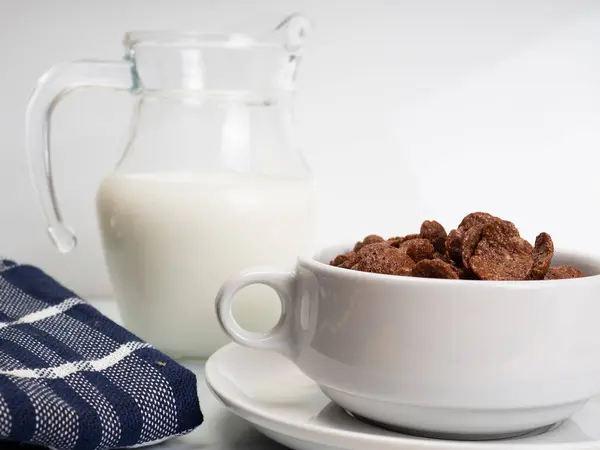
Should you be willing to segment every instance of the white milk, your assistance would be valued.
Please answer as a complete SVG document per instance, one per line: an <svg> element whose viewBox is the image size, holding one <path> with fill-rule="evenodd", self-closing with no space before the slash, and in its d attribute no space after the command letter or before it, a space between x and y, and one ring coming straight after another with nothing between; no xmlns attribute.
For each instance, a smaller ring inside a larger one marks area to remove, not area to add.
<svg viewBox="0 0 600 450"><path fill-rule="evenodd" d="M163 174L117 175L106 178L98 190L97 205L106 261L125 324L132 332L173 356L188 357L206 357L228 340L218 326L214 311L214 299L222 283L232 274L244 268L255 265L292 266L298 254L306 252L312 243L313 219L313 196L310 182L278 178ZM236 298L235 314L240 324L252 330L266 331L277 321L280 308L276 295L266 287L254 286L240 292Z"/></svg>

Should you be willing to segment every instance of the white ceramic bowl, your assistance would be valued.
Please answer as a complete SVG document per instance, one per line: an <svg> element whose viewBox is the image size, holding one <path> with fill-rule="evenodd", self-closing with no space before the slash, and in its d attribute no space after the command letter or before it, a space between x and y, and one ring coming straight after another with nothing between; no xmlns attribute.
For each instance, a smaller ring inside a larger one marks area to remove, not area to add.
<svg viewBox="0 0 600 450"><path fill-rule="evenodd" d="M420 433L476 439L495 438L522 433L560 421L570 416L600 391L600 259L576 253L558 253L554 258L555 265L570 264L580 268L588 277L566 280L508 282L424 279L365 273L329 266L328 261L346 248L330 248L311 258L299 258L294 271L265 268L247 269L225 282L216 300L217 315L223 329L237 343L250 347L277 351L289 358L335 402L354 414L389 426ZM232 298L239 289L254 283L268 284L278 292L282 303L282 315L278 324L267 334L252 333L239 327L232 314Z"/></svg>

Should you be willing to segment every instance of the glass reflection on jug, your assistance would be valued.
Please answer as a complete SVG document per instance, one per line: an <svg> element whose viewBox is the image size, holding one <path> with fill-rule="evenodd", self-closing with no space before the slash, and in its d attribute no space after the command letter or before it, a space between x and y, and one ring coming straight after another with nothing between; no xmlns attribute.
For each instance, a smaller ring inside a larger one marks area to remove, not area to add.
<svg viewBox="0 0 600 450"><path fill-rule="evenodd" d="M124 323L131 331L172 356L204 358L228 341L218 326L214 312L214 299L221 284L232 274L251 265L292 265L297 255L311 249L314 229L314 199L310 172L300 152L290 142L290 116L296 77L309 24L300 14L287 17L268 37L256 38L246 35L212 35L170 32L133 32L125 35L125 59L120 62L83 61L56 66L40 79L27 110L27 145L33 177L48 223L48 233L61 252L70 252L76 245L76 236L62 218L53 187L48 137L51 112L64 93L78 87L106 87L129 90L136 97L127 145L115 170L101 182L97 196L97 213L106 263ZM254 329L267 330L279 315L279 303L266 293L241 292L236 311L239 321Z"/></svg>

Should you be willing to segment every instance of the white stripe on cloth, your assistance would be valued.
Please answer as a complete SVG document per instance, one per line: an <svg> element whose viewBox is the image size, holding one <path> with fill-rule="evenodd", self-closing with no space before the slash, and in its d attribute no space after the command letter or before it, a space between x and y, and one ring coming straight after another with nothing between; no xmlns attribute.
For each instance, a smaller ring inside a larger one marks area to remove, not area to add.
<svg viewBox="0 0 600 450"><path fill-rule="evenodd" d="M5 265L4 262L5 261L4 259L0 257L0 273L10 270L14 268L22 266L21 265L21 264L16 263L11 265Z"/></svg>
<svg viewBox="0 0 600 450"><path fill-rule="evenodd" d="M21 378L34 378L57 379L62 379L74 373L81 372L97 372L102 371L117 364L132 353L140 349L153 347L149 344L144 342L132 341L121 346L113 352L100 359L85 361L79 361L66 363L56 367L31 369L17 369L5 371L0 370L0 374L10 376Z"/></svg>
<svg viewBox="0 0 600 450"><path fill-rule="evenodd" d="M56 305L31 313L13 321L7 322L0 322L0 330L7 327L22 324L28 324L36 322L55 316L68 310L77 305L85 303L85 301L81 299L73 297L66 300Z"/></svg>

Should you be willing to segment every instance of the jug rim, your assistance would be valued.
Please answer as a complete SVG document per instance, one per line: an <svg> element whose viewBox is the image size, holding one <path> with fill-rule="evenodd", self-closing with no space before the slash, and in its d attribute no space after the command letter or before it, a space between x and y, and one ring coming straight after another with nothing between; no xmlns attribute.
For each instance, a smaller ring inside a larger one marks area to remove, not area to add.
<svg viewBox="0 0 600 450"><path fill-rule="evenodd" d="M214 47L240 49L260 47L269 47L278 48L282 47L281 43L273 41L256 39L250 35L242 33L220 33L193 31L161 30L133 30L125 33L123 40L124 45L128 48L132 48L139 45L189 47Z"/></svg>

